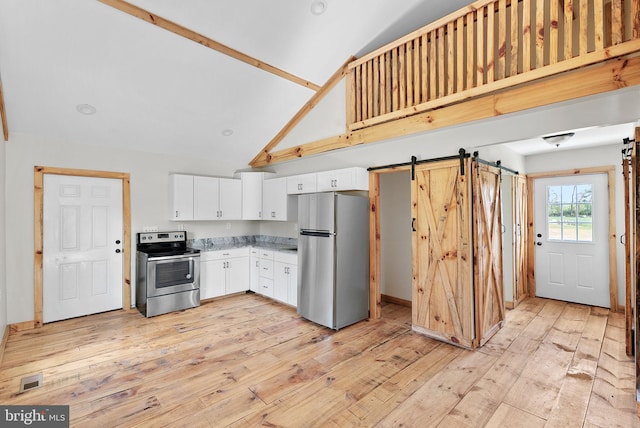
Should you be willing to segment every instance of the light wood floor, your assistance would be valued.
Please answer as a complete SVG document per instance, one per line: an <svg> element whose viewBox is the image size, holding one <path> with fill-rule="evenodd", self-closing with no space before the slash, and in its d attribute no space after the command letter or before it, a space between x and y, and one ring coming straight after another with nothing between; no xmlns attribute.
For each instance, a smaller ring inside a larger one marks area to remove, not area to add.
<svg viewBox="0 0 640 428"><path fill-rule="evenodd" d="M529 299L507 314L507 325L478 352L467 351L420 336L410 330L410 309L387 303L381 320L362 322L335 332L299 318L295 310L250 293L210 302L198 308L147 319L135 311L118 311L50 324L41 329L11 334L0 370L0 404L69 404L72 426L90 427L135 426L186 426L190 427L249 426L373 426L440 427L640 426L636 413L634 364L624 351L624 316L601 309L541 299ZM45 375L43 387L17 395L21 377L41 372Z"/></svg>

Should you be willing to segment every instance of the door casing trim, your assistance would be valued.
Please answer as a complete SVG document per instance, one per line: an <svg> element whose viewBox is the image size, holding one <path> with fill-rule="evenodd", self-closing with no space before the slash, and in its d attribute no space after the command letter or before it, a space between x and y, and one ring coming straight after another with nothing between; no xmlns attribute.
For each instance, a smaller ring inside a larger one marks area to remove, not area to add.
<svg viewBox="0 0 640 428"><path fill-rule="evenodd" d="M117 179L122 180L123 207L123 310L130 310L131 306L131 217L130 194L130 173L75 169L35 166L34 171L34 315L33 328L43 327L43 194L44 188L43 184L44 174L48 174Z"/></svg>
<svg viewBox="0 0 640 428"><path fill-rule="evenodd" d="M620 312L621 308L618 304L617 277L615 210L615 166L607 166L556 171L527 174L527 221L528 258L527 262L528 268L527 277L528 281L528 293L532 298L536 293L535 273L534 238L533 218L534 213L533 200L533 187L535 179L546 178L581 175L600 174L607 174L609 227L608 233L609 237L609 283L610 305L611 311Z"/></svg>

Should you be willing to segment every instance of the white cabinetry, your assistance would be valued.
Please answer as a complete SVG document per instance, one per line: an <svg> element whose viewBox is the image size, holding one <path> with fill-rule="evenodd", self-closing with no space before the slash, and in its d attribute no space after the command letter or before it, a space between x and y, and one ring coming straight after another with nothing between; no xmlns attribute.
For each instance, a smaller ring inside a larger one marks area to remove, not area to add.
<svg viewBox="0 0 640 428"><path fill-rule="evenodd" d="M368 190L368 171L364 168L355 167L321 172L317 172L317 192L327 191L356 190Z"/></svg>
<svg viewBox="0 0 640 428"><path fill-rule="evenodd" d="M194 199L193 187L194 185L193 176L181 174L171 174L169 177L169 200L170 220L193 220L194 212L193 197Z"/></svg>
<svg viewBox="0 0 640 428"><path fill-rule="evenodd" d="M297 306L297 255L292 253L286 253L276 252L274 256L274 270L273 293L273 298L293 306Z"/></svg>
<svg viewBox="0 0 640 428"><path fill-rule="evenodd" d="M187 175L181 174L173 174L169 176L170 209L170 220L240 220L242 214L241 181L235 179Z"/></svg>
<svg viewBox="0 0 640 428"><path fill-rule="evenodd" d="M258 248L252 247L250 250L250 290L257 293L259 292L260 265L259 250Z"/></svg>
<svg viewBox="0 0 640 428"><path fill-rule="evenodd" d="M260 271L258 281L258 293L269 297L273 297L273 281L274 277L273 272L273 251L259 249L259 261Z"/></svg>
<svg viewBox="0 0 640 428"><path fill-rule="evenodd" d="M291 197L287 194L287 186L286 177L263 180L263 197L262 201L263 211L263 220L290 221L295 221L297 218L297 198Z"/></svg>
<svg viewBox="0 0 640 428"><path fill-rule="evenodd" d="M309 174L305 174L287 177L287 194L295 194L312 193L317 191L317 173L311 173Z"/></svg>
<svg viewBox="0 0 640 428"><path fill-rule="evenodd" d="M249 269L249 251L247 247L235 249L203 252L201 253L200 286L200 291L201 299L206 299L239 292L245 291L249 289L250 274Z"/></svg>
<svg viewBox="0 0 640 428"><path fill-rule="evenodd" d="M241 172L235 174L234 177L239 178L242 183L242 220L261 220L263 210L262 206L263 194L263 180L275 174L260 172Z"/></svg>

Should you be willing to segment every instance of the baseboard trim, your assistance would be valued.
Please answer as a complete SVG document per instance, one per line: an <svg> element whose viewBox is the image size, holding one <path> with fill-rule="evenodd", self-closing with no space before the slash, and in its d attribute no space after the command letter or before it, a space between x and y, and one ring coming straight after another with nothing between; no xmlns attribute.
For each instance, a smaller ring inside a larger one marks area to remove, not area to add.
<svg viewBox="0 0 640 428"><path fill-rule="evenodd" d="M8 324L5 328L4 334L2 340L0 344L0 365L2 364L4 356L5 349L10 333L10 327Z"/></svg>
<svg viewBox="0 0 640 428"><path fill-rule="evenodd" d="M383 301L389 303L397 304L398 305L408 307L412 307L412 304L410 300L407 300L392 296L384 295L386 294L381 294L381 301Z"/></svg>
<svg viewBox="0 0 640 428"><path fill-rule="evenodd" d="M35 328L35 322L36 321L32 320L31 321L27 321L18 323L11 324L9 325L11 334L12 333L16 333L21 331L30 330Z"/></svg>

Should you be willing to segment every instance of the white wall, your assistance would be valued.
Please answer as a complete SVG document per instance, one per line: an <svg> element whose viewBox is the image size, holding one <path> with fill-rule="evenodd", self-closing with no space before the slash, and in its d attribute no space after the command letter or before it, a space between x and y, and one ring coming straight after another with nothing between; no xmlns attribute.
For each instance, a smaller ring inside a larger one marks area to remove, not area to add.
<svg viewBox="0 0 640 428"><path fill-rule="evenodd" d="M411 205L411 184L409 171L386 173L380 175L380 199L381 269L381 294L412 301L412 266Z"/></svg>
<svg viewBox="0 0 640 428"><path fill-rule="evenodd" d="M616 245L618 304L623 306L625 297L625 270L624 245L620 244L619 238L624 232L624 185L622 173L621 160L622 141L619 145L610 145L587 149L571 151L560 151L549 154L530 156L525 159L527 173L558 171L580 168L611 166L615 166L614 178L616 219L615 223L616 235Z"/></svg>
<svg viewBox="0 0 640 428"><path fill-rule="evenodd" d="M34 208L33 185L34 165L123 172L130 173L131 189L131 226L133 234L140 232L144 226L158 226L160 230L176 229L179 223L168 221L168 173L177 172L232 177L235 168L224 163L203 159L142 153L118 149L111 149L43 139L12 133L10 142L6 144L6 173L1 176L7 177L6 196L6 246L12 249L6 256L6 279L7 323L15 323L33 320L34 300L33 290ZM226 222L183 222L190 239L216 236L232 236L259 233L259 222L230 222L231 229L226 228ZM135 257L135 235L132 235L132 256ZM135 263L132 262L132 279L135 279ZM4 287L0 279L0 299ZM2 322L2 310L0 310L0 322ZM136 295L133 287L132 296Z"/></svg>
<svg viewBox="0 0 640 428"><path fill-rule="evenodd" d="M0 150L0 335L3 335L8 324L7 317L8 304L7 300L6 263L6 243L5 239L6 227L5 219L6 205L5 193L6 181L6 176L5 172L6 168L5 156L7 143L0 141Z"/></svg>

